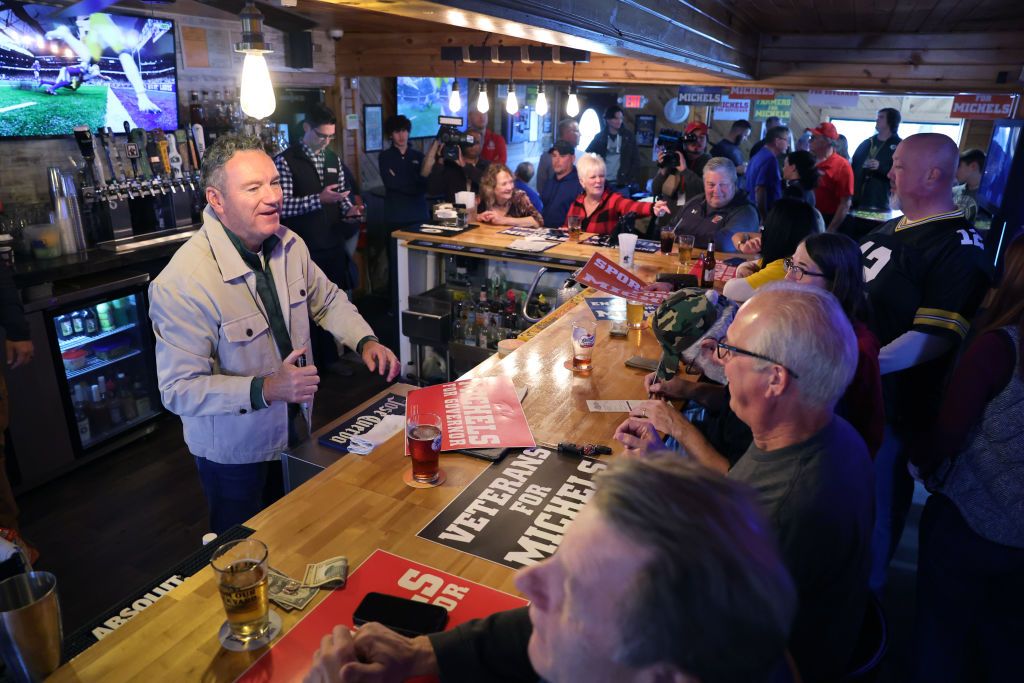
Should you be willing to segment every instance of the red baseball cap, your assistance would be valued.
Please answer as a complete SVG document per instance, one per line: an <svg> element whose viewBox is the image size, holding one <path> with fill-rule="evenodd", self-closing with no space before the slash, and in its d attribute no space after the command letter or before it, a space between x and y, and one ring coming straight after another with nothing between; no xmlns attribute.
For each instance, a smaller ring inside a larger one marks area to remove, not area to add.
<svg viewBox="0 0 1024 683"><path fill-rule="evenodd" d="M700 134L707 135L708 131L708 127L705 123L698 121L693 121L688 124L685 128L684 133L688 134L691 133L696 133Z"/></svg>
<svg viewBox="0 0 1024 683"><path fill-rule="evenodd" d="M818 127L805 129L814 135L818 135L833 140L839 140L839 135L837 129L831 122L822 122Z"/></svg>

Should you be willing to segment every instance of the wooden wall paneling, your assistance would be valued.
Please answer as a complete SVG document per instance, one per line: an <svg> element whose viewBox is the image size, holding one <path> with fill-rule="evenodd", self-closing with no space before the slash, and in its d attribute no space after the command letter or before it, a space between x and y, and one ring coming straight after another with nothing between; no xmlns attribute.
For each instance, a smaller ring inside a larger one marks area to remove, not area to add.
<svg viewBox="0 0 1024 683"><path fill-rule="evenodd" d="M963 151L974 148L980 149L987 153L989 144L994 126L994 122L987 120L973 120L969 119L964 121L964 129L961 137L960 150Z"/></svg>

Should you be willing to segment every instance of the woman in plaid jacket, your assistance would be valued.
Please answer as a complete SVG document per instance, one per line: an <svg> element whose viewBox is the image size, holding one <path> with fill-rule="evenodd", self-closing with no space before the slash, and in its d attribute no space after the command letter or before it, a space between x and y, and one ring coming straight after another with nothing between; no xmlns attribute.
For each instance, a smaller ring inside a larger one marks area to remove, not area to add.
<svg viewBox="0 0 1024 683"><path fill-rule="evenodd" d="M581 218L583 231L591 233L608 234L613 232L620 217L633 211L638 217L661 216L669 212L666 202L660 200L653 203L635 201L607 189L605 179L606 169L604 160L596 154L589 153L582 156L577 163L577 170L583 190L569 208L567 217L575 216Z"/></svg>

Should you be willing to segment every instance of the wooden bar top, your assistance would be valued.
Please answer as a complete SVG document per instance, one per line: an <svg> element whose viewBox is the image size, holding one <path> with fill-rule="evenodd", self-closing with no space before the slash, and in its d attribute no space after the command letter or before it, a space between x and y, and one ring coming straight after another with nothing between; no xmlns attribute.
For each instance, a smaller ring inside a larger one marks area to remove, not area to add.
<svg viewBox="0 0 1024 683"><path fill-rule="evenodd" d="M449 477L442 486L426 490L410 489L400 477L410 465L398 435L366 457L349 454L246 523L256 530L254 537L269 545L270 565L292 577L301 577L306 563L346 554L353 569L378 547L492 587L514 593L513 570L416 537L416 533L441 510L489 463L459 454L443 454L441 465ZM564 364L571 359L570 330L574 318L593 318L589 308L582 302L527 343L503 359L493 358L469 372L468 377L507 375L518 385L530 388L523 405L535 438L542 441L570 441L606 444L621 452L611 436L624 413L590 413L585 402L589 399L643 399L642 372L622 365L633 354L658 359L661 351L649 328L630 332L626 339L609 339L610 322L598 322L593 371L588 376L574 375ZM216 634L225 617L212 570L207 567L53 674L52 681L118 681L129 680L232 681L263 653L231 653L221 648ZM285 612L275 606L287 631L328 593L324 590L304 612ZM386 393L382 393L316 433L317 437ZM397 384L388 390L403 395L415 388Z"/></svg>
<svg viewBox="0 0 1024 683"><path fill-rule="evenodd" d="M455 244L493 249L508 250L508 246L520 237L500 233L510 226L480 224L478 227L452 237L406 231L395 231L391 236L404 241L423 240L436 243L440 245ZM571 260L582 266L597 251L618 262L618 248L596 247L590 245L571 242L563 242L539 254L522 252L520 257L507 259L534 263L537 256L548 256ZM674 245L671 255L664 255L659 252L651 253L635 252L635 265L632 272L648 280L653 280L657 274L662 272L679 273L689 272L689 268L684 269L678 262L678 246ZM695 247L692 254L693 259L699 258L703 251ZM413 247L430 251L430 247ZM583 233L582 240L592 233ZM729 253L729 257L742 255ZM471 252L466 256L475 256Z"/></svg>

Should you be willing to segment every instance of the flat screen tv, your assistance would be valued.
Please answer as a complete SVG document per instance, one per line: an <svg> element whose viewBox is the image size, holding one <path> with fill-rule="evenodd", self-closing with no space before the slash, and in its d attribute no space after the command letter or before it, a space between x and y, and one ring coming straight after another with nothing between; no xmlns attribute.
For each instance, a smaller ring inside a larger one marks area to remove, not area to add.
<svg viewBox="0 0 1024 683"><path fill-rule="evenodd" d="M178 115L174 25L172 20L101 12L72 18L47 18L57 10L51 6L0 2L0 137L69 136L76 125L85 125L94 131L104 125L119 133L126 121L134 128L173 130L178 127Z"/></svg>
<svg viewBox="0 0 1024 683"><path fill-rule="evenodd" d="M994 216L1002 205L1016 150L1019 146L1024 120L1007 120L995 121L986 158L984 172L977 196L978 203Z"/></svg>
<svg viewBox="0 0 1024 683"><path fill-rule="evenodd" d="M468 111L468 78L458 78L461 96L461 108L457 111L451 111L448 105L448 101L453 78L419 77L398 77L397 82L397 114L407 116L412 123L410 138L423 138L436 136L438 129L438 116L459 116L466 122Z"/></svg>

